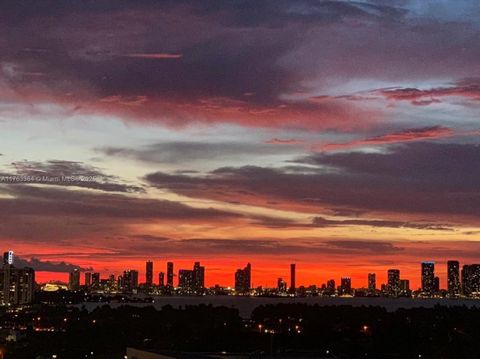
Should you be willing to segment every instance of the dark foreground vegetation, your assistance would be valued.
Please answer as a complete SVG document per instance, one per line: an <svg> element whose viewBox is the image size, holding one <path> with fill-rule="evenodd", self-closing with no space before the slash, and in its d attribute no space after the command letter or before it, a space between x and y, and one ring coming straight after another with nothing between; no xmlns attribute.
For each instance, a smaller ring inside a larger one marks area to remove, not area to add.
<svg viewBox="0 0 480 359"><path fill-rule="evenodd" d="M83 309L58 306L40 306L32 310L1 314L4 359L56 358L60 359L93 358L109 359L124 358L126 346L170 351L199 352L231 352L252 353L252 357L259 357L297 355L331 358L480 358L480 309L461 307L438 307L431 309L412 309L390 312L378 307L322 306L310 306L302 304L282 304L257 307L250 320L243 320L236 309L222 307L196 306L177 309L167 306L160 310L149 307L140 308L128 306L113 309L108 306L100 307L90 313ZM15 341L6 342L5 337L16 333Z"/></svg>

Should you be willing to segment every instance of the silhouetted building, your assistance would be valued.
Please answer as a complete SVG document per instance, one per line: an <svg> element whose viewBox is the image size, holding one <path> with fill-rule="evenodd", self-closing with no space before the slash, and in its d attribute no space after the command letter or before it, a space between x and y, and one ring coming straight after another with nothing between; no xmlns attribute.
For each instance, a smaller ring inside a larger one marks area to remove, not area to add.
<svg viewBox="0 0 480 359"><path fill-rule="evenodd" d="M327 281L326 288L327 293L325 294L331 295L335 293L335 288L336 288L335 284L335 280L333 279L331 279Z"/></svg>
<svg viewBox="0 0 480 359"><path fill-rule="evenodd" d="M200 262L196 262L194 263L193 274L193 289L196 291L202 291L205 287L205 267L200 265Z"/></svg>
<svg viewBox="0 0 480 359"><path fill-rule="evenodd" d="M12 251L6 251L8 252L4 252L3 257L3 265L13 265L14 263L14 252Z"/></svg>
<svg viewBox="0 0 480 359"><path fill-rule="evenodd" d="M440 291L440 278L437 276L435 276L434 279L434 292L437 293Z"/></svg>
<svg viewBox="0 0 480 359"><path fill-rule="evenodd" d="M194 290L194 270L180 269L179 272L179 280L178 285L183 291L188 292L193 292Z"/></svg>
<svg viewBox="0 0 480 359"><path fill-rule="evenodd" d="M400 290L403 295L409 294L410 290L410 286L409 283L410 283L408 279L401 279L400 282Z"/></svg>
<svg viewBox="0 0 480 359"><path fill-rule="evenodd" d="M448 295L452 297L458 296L460 293L460 269L459 262L455 260L451 260L447 262L447 285Z"/></svg>
<svg viewBox="0 0 480 359"><path fill-rule="evenodd" d="M153 262L151 261L147 261L146 264L146 281L145 283L147 287L152 287L153 283Z"/></svg>
<svg viewBox="0 0 480 359"><path fill-rule="evenodd" d="M96 272L92 274L92 288L97 289L100 287L100 273Z"/></svg>
<svg viewBox="0 0 480 359"><path fill-rule="evenodd" d="M122 286L124 291L131 292L135 289L138 288L138 271L136 270L126 270L128 271L124 271L122 281L123 281Z"/></svg>
<svg viewBox="0 0 480 359"><path fill-rule="evenodd" d="M167 262L167 287L172 288L173 288L174 284L173 285L174 270L174 266L173 262Z"/></svg>
<svg viewBox="0 0 480 359"><path fill-rule="evenodd" d="M112 290L117 289L116 280L115 275L111 274L108 279L107 282L107 288L108 290Z"/></svg>
<svg viewBox="0 0 480 359"><path fill-rule="evenodd" d="M31 268L26 267L24 268L16 268L12 265L13 261L8 261L8 257L7 260L0 271L0 284L3 304L8 305L23 305L32 303L34 297L35 281L35 271Z"/></svg>
<svg viewBox="0 0 480 359"><path fill-rule="evenodd" d="M235 291L238 293L246 293L250 292L251 286L251 265L249 262L244 269L238 269L235 273Z"/></svg>
<svg viewBox="0 0 480 359"><path fill-rule="evenodd" d="M421 276L422 292L425 294L432 295L435 291L435 283L434 266L434 262L422 262L421 267Z"/></svg>
<svg viewBox="0 0 480 359"><path fill-rule="evenodd" d="M68 286L69 290L74 291L76 291L80 289L80 273L79 269L73 269L69 274L69 282Z"/></svg>
<svg viewBox="0 0 480 359"><path fill-rule="evenodd" d="M341 280L340 289L339 291L341 295L351 295L352 293L351 278L349 277L342 277Z"/></svg>
<svg viewBox="0 0 480 359"><path fill-rule="evenodd" d="M165 286L164 279L164 272L159 272L159 287L163 288Z"/></svg>
<svg viewBox="0 0 480 359"><path fill-rule="evenodd" d="M290 263L290 287L289 289L290 293L295 293L296 291L296 264L292 263L291 265Z"/></svg>
<svg viewBox="0 0 480 359"><path fill-rule="evenodd" d="M92 273L88 272L87 271L84 275L84 282L86 287L90 287L92 283Z"/></svg>
<svg viewBox="0 0 480 359"><path fill-rule="evenodd" d="M480 264L472 264L470 265L464 265L461 272L462 284L462 291L465 296L469 296L473 294L477 294L480 293Z"/></svg>
<svg viewBox="0 0 480 359"><path fill-rule="evenodd" d="M369 273L368 276L368 290L370 293L374 293L376 290L376 274L374 273Z"/></svg>
<svg viewBox="0 0 480 359"><path fill-rule="evenodd" d="M280 293L286 293L287 291L287 284L282 278L278 278L277 283L277 291Z"/></svg>
<svg viewBox="0 0 480 359"><path fill-rule="evenodd" d="M396 269L389 269L387 273L388 278L387 285L387 289L388 295L394 296L398 296L398 295L400 291L400 270Z"/></svg>

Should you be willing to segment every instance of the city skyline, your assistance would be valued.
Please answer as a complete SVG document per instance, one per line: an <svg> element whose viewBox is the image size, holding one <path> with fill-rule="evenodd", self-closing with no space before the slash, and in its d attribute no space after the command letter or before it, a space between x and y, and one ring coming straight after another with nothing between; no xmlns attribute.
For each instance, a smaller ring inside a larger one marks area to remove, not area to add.
<svg viewBox="0 0 480 359"><path fill-rule="evenodd" d="M480 263L480 66L480 3L471 0L445 1L424 0L296 1L150 1L120 2L113 0L68 2L27 0L6 2L0 13L0 156L0 246L14 249L19 259L36 270L37 281L66 280L72 269L119 275L126 269L138 269L143 279L144 260L175 262L175 268L188 268L199 259L208 269L206 284L232 283L232 272L250 262L254 269L254 283L274 287L279 277L289 278L288 263L297 263L297 285L306 285L348 275L353 283L366 282L367 273L377 273L377 282L386 282L388 269L399 268L412 287L422 286L418 263L427 259L441 264L436 271L442 286L448 280L446 262L452 258L462 263Z"/></svg>
<svg viewBox="0 0 480 359"><path fill-rule="evenodd" d="M146 260L144 271L137 269L129 269L123 272L125 277L126 271L136 271L136 285L167 287L181 287L186 284L182 275L192 276L186 281L196 282L195 276L199 277L196 288L204 288L216 286L222 286L234 288L238 292L246 292L257 287L278 288L284 284L287 292L293 292L300 287L316 286L320 287L324 286L328 287L328 282L337 280L341 283L343 279L348 279L350 287L376 290L384 287L385 291L397 295L405 285L409 290L418 290L431 294L443 289L452 295L457 295L465 288L461 286L465 284L464 271L474 267L480 268L480 264L470 263L461 264L458 260L450 260L444 263L447 273L444 280L440 280L439 267L432 261L424 261L420 262L418 286L399 268L388 268L384 273L368 272L362 282L352 284L352 277L344 274L337 278L324 274L328 280L297 284L297 263L290 263L289 268L289 276L279 276L270 282L276 282L275 286L267 286L260 284L255 284L253 280L255 273L250 262L243 268L238 268L232 272L232 280L233 284L216 282L212 284L206 281L206 265L201 266L199 261L194 262L193 270L186 268L178 268L175 272L174 262L165 262L165 268L155 266L154 261ZM69 273L69 284L72 280L73 273L79 285L91 285L89 279L94 274L101 273L84 271L83 276L83 283L78 268ZM164 281L170 271L172 273L170 281ZM107 276L112 277L117 281L123 276L115 277L113 273ZM158 277L158 281L153 280Z"/></svg>

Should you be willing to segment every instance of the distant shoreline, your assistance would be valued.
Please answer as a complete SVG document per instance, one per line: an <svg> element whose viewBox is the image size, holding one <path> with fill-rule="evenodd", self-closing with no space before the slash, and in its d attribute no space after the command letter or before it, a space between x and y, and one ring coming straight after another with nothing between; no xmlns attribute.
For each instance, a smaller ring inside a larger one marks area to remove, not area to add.
<svg viewBox="0 0 480 359"><path fill-rule="evenodd" d="M383 307L388 311L394 311L398 309L425 308L432 308L437 305L448 306L462 306L473 307L480 306L480 300L473 298L460 298L456 299L446 298L396 298L374 297L270 297L214 296L152 296L154 303L116 302L107 303L89 302L73 305L77 307L84 307L90 311L105 304L115 308L120 306L127 305L143 307L149 306L153 306L158 309L166 305L170 305L176 308L191 305L199 305L203 304L207 305L233 307L239 310L240 316L248 319L255 308L262 305L274 304L303 303L311 305L319 304L323 306L340 305L363 306L378 306Z"/></svg>

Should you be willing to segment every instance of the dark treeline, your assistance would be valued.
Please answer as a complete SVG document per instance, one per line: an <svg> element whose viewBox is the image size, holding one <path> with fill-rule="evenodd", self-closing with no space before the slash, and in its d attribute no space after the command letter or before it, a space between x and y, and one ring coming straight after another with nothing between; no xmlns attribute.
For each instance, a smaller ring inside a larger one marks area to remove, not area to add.
<svg viewBox="0 0 480 359"><path fill-rule="evenodd" d="M257 307L254 311L250 320L243 320L236 309L201 305L175 309L167 305L160 310L149 307L124 306L116 309L106 306L100 307L91 312L82 309L59 306L41 306L30 312L2 314L2 327L27 327L26 335L14 343L4 343L5 359L51 358L54 353L59 359L94 358L123 358L127 346L168 351L218 352L222 351L252 353L252 357L283 356L294 353L329 358L480 358L480 309L463 307L445 307L406 309L390 312L378 307L325 306L298 304L277 304ZM56 331L44 331L50 327Z"/></svg>

